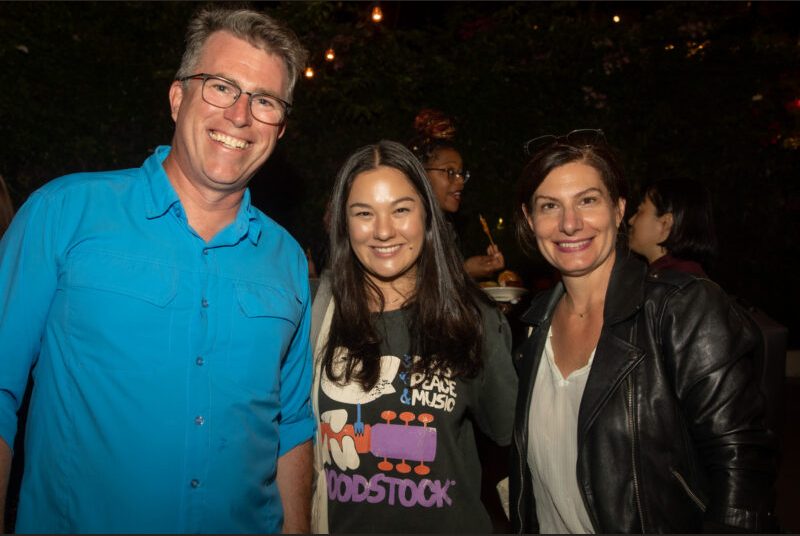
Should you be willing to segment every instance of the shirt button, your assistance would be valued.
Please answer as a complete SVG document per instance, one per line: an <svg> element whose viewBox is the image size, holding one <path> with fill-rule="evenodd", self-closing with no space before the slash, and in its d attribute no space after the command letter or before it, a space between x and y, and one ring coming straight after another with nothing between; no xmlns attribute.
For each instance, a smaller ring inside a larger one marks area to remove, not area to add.
<svg viewBox="0 0 800 536"><path fill-rule="evenodd" d="M196 359L196 365L199 366L203 366L204 364L204 358L200 356L199 355Z"/></svg>
<svg viewBox="0 0 800 536"><path fill-rule="evenodd" d="M207 306L208 308L208 303L207 299L203 298L201 302L202 307L206 308Z"/></svg>
<svg viewBox="0 0 800 536"><path fill-rule="evenodd" d="M205 248L202 250L202 254L204 255L208 255L208 250L209 249Z"/></svg>
<svg viewBox="0 0 800 536"><path fill-rule="evenodd" d="M190 483L191 487L194 488L198 488L200 485L200 481L197 479L192 479Z"/></svg>
<svg viewBox="0 0 800 536"><path fill-rule="evenodd" d="M204 417L202 416L196 416L194 420L195 424L199 426L203 425L204 423Z"/></svg>

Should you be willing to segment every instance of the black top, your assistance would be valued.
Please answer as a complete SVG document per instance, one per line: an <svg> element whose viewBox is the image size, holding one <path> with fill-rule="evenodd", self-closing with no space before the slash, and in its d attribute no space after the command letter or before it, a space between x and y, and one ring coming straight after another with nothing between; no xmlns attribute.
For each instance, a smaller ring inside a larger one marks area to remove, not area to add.
<svg viewBox="0 0 800 536"><path fill-rule="evenodd" d="M322 376L319 397L320 416L328 497L329 530L334 533L492 532L492 523L480 499L481 470L473 430L473 424L498 444L507 445L510 441L517 382L510 355L510 332L507 322L497 310L481 305L484 321L483 372L472 380L453 379L442 373L422 382L421 374L408 373L413 359L408 354L410 343L405 309L376 315L377 330L384 335L381 379L368 394L355 385L339 386Z"/></svg>

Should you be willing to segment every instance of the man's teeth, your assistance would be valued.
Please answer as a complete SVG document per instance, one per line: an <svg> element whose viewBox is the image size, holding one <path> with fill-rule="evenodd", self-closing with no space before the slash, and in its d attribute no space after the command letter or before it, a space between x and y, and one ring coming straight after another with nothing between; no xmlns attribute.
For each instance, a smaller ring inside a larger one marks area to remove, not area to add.
<svg viewBox="0 0 800 536"><path fill-rule="evenodd" d="M232 137L218 132L212 131L209 135L212 139L225 145L226 147L238 149L243 149L247 147L249 143L243 140Z"/></svg>

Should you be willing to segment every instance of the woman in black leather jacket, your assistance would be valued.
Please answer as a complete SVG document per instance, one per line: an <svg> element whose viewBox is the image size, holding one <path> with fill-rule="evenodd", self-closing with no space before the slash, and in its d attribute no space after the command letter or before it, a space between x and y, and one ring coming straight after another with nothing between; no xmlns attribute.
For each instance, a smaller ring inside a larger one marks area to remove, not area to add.
<svg viewBox="0 0 800 536"><path fill-rule="evenodd" d="M774 438L763 425L763 401L752 355L761 338L751 319L713 282L677 271L648 275L646 265L617 241L624 215L626 190L622 173L600 131L575 131L565 136L537 138L532 158L522 174L519 202L523 211L516 228L524 245L536 244L543 257L562 274L556 287L537 296L521 319L531 325L531 334L515 354L519 380L510 481L511 522L517 532L574 533L691 532L737 530L751 532L773 529L771 514L775 468Z"/></svg>

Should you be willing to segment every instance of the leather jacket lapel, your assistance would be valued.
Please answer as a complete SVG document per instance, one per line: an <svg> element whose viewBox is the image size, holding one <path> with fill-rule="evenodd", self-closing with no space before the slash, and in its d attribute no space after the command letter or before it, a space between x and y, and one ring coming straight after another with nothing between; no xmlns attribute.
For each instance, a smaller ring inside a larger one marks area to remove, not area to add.
<svg viewBox="0 0 800 536"><path fill-rule="evenodd" d="M599 340L594 359L580 404L578 423L578 434L579 446L583 441L587 431L604 405L616 390L625 378L642 360L645 354L643 350L612 334L608 333L604 329Z"/></svg>
<svg viewBox="0 0 800 536"><path fill-rule="evenodd" d="M647 265L637 260L627 248L619 246L616 251L615 261L606 295L604 310L604 321L603 332L607 331L611 327L635 315L644 302L645 280L647 276Z"/></svg>
<svg viewBox="0 0 800 536"><path fill-rule="evenodd" d="M625 247L617 247L615 263L606 296L604 312L604 322L594 359L581 402L579 413L579 445L602 407L619 386L628 373L640 363L645 354L644 350L632 344L636 339L636 323L634 318L644 301L644 283L647 272L646 265L630 258L631 254Z"/></svg>

